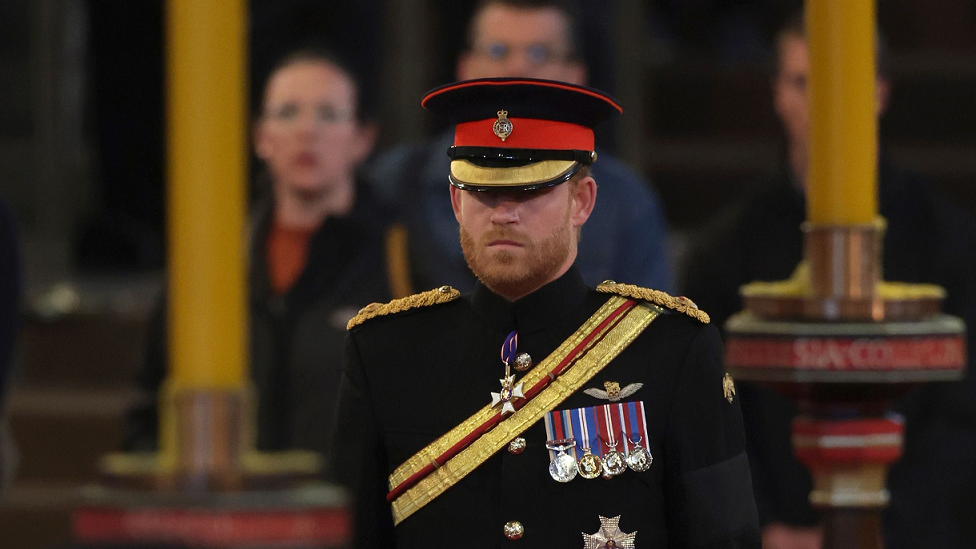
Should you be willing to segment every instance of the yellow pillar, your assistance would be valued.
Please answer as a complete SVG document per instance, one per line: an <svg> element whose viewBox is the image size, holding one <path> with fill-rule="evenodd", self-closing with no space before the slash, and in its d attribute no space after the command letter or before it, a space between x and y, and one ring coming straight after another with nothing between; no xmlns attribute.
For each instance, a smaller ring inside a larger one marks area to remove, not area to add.
<svg viewBox="0 0 976 549"><path fill-rule="evenodd" d="M202 390L235 390L245 386L245 261L244 257L246 80L245 75L245 0L171 0L167 1L168 173L169 318L170 384L175 389Z"/></svg>
<svg viewBox="0 0 976 549"><path fill-rule="evenodd" d="M805 13L810 57L810 73L808 87L810 106L810 166L807 181L807 214L809 222L822 225L851 225L872 223L877 215L877 126L875 96L875 77L874 0L808 0Z"/></svg>

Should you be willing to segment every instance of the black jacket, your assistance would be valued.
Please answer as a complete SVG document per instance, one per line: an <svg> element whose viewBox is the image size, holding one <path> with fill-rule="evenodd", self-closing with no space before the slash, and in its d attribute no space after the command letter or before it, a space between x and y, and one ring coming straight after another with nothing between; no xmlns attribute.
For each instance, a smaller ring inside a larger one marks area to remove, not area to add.
<svg viewBox="0 0 976 549"><path fill-rule="evenodd" d="M266 255L266 240L270 229L272 206L271 202L261 202L253 215L250 248L249 290L250 372L257 394L257 445L259 450L307 449L327 454L347 321L367 304L390 299L383 241L387 220L391 217L378 206L365 186L359 184L354 209L347 217L328 217L311 239L306 266L293 286L284 295L276 295L270 288ZM156 394L166 372L166 344L165 315L161 308L152 321L147 360L138 382L148 398L128 414L125 446L130 449L155 448L157 433Z"/></svg>
<svg viewBox="0 0 976 549"><path fill-rule="evenodd" d="M976 383L971 366L965 382L929 385L915 391L898 406L906 418L906 439L903 459L892 468L888 480L892 498L883 525L888 549L923 547L976 547L976 532L971 516L976 500ZM716 223L689 256L682 291L710 314L718 327L742 307L737 288L750 281L786 280L802 257L802 236L799 225L805 220L805 198L796 190L786 168L742 202L732 215ZM879 172L879 208L888 223L883 246L883 275L885 280L937 284L946 288L945 312L962 317L972 327L976 321L976 224L971 217L953 207L920 181L882 161ZM790 441L790 422L796 411L790 402L773 391L742 382L740 393L761 521L805 525L816 522L816 514L807 501L811 476L793 456ZM969 331L969 363L974 362L973 330Z"/></svg>
<svg viewBox="0 0 976 549"><path fill-rule="evenodd" d="M348 336L332 460L335 478L349 482L358 498L358 547L399 548L460 546L471 548L504 547L511 543L503 534L503 524L517 519L525 528L520 543L535 547L578 547L582 533L593 534L601 527L599 517L619 517L622 532L637 531L637 547L759 547L758 532L738 403L724 400L722 388L722 354L717 330L679 313L663 314L586 386L600 388L605 381L617 381L621 387L638 381L644 386L628 399L645 403L650 451L655 459L649 471L629 471L611 479L575 479L563 485L550 478L546 430L541 420L523 434L528 446L518 455L502 449L454 486L394 528L389 504L385 502L388 475L405 460L488 404L505 370L498 355L508 332L517 328L519 352L527 352L538 362L550 354L609 298L586 287L575 267L559 279L512 304L479 284L473 293L450 302L374 318L353 329ZM571 409L608 403L577 390L557 408Z"/></svg>

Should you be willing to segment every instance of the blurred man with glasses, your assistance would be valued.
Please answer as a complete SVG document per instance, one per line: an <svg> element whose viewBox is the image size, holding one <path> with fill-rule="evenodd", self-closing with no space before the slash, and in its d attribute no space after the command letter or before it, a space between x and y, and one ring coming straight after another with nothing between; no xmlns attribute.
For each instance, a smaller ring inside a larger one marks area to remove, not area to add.
<svg viewBox="0 0 976 549"><path fill-rule="evenodd" d="M576 6L571 2L552 0L484 0L476 8L468 29L467 47L457 62L456 75L459 80L496 77L521 77L553 80L582 85L587 81L588 71L581 55L583 47ZM412 286L419 291L448 283L463 291L472 290L475 279L465 263L457 236L457 225L449 202L443 194L450 161L445 152L453 141L453 132L447 132L422 145L398 147L378 159L372 169L370 180L376 185L380 198L398 206L409 232ZM600 160L592 174L599 186L601 201L588 222L587 237L580 242L577 263L587 283L597 284L607 279L626 280L641 285L664 290L672 289L672 272L665 244L666 224L656 195L650 185L631 169L605 152L598 151Z"/></svg>

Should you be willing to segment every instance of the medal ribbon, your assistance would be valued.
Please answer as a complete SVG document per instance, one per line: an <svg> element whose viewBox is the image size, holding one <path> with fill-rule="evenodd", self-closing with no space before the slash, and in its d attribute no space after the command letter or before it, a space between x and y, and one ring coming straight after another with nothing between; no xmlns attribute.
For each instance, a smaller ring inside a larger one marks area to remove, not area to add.
<svg viewBox="0 0 976 549"><path fill-rule="evenodd" d="M643 401L632 401L624 404L625 408L623 415L625 423L627 435L628 448L634 446L639 442L643 448L649 449L647 431L646 421L644 413L644 405Z"/></svg>
<svg viewBox="0 0 976 549"><path fill-rule="evenodd" d="M603 456L603 449L598 434L598 422L595 409L594 407L585 407L582 408L563 411L570 417L571 422L571 426L577 437L577 446L580 450L579 458L584 454L583 449L588 448L592 454L599 456Z"/></svg>
<svg viewBox="0 0 976 549"><path fill-rule="evenodd" d="M623 449L618 451L621 451L625 454L629 454L630 450L633 445L628 436L629 431L626 420L627 412L625 407L626 405L622 403L618 403L614 412L617 416L621 430Z"/></svg>
<svg viewBox="0 0 976 549"><path fill-rule="evenodd" d="M597 417L601 441L607 449L614 449L619 452L623 449L619 447L619 442L617 435L620 429L620 412L621 404L609 404L596 407Z"/></svg>
<svg viewBox="0 0 976 549"><path fill-rule="evenodd" d="M549 442L574 438L571 421L569 420L568 411L565 410L561 411L554 411L548 412L544 418L547 436ZM571 448L566 449L565 452L575 457L578 445ZM550 449L550 460L553 461L560 452Z"/></svg>
<svg viewBox="0 0 976 549"><path fill-rule="evenodd" d="M591 434L590 441L591 452L601 457L601 459L605 451L603 441L599 436L599 423L596 411L598 407L589 407L584 409L587 423L587 431Z"/></svg>
<svg viewBox="0 0 976 549"><path fill-rule="evenodd" d="M564 425L566 430L565 433L565 437L568 438L578 439L580 435L578 431L574 431L571 419L571 411L566 410L558 412L558 413L561 418L562 425ZM582 441L578 441L568 452L576 459L582 455L581 445Z"/></svg>
<svg viewBox="0 0 976 549"><path fill-rule="evenodd" d="M513 330L506 338L501 348L501 360L503 364L507 366L512 363L516 355L518 338L517 330Z"/></svg>
<svg viewBox="0 0 976 549"><path fill-rule="evenodd" d="M582 449L589 449L592 454L592 449L593 450L590 437L590 430L587 424L585 412L585 408L580 408L571 411L572 423L574 431L576 431L580 438L578 444Z"/></svg>

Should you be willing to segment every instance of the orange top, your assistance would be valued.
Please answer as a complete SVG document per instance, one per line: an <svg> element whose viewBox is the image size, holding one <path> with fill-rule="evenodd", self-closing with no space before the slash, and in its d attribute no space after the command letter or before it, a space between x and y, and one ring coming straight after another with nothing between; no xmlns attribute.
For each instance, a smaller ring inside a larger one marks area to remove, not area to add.
<svg viewBox="0 0 976 549"><path fill-rule="evenodd" d="M283 294L291 288L303 270L307 260L310 241L316 229L306 229L285 227L274 221L267 241L267 257L269 278L272 290L276 294Z"/></svg>

